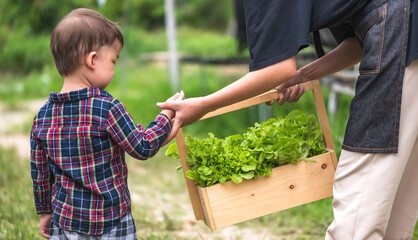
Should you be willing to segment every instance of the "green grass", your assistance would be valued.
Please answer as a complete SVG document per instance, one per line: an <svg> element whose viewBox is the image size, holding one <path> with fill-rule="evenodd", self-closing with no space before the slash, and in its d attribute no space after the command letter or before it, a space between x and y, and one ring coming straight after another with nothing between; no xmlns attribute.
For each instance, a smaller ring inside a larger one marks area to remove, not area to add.
<svg viewBox="0 0 418 240"><path fill-rule="evenodd" d="M32 182L30 177L29 164L28 159L20 159L14 151L0 149L0 239L42 239L39 233L39 222L33 205Z"/></svg>

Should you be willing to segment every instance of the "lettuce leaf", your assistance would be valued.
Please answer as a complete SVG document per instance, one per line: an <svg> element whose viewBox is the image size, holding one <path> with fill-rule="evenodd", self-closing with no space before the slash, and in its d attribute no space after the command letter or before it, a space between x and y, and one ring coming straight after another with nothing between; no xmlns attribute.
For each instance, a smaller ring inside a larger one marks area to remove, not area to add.
<svg viewBox="0 0 418 240"><path fill-rule="evenodd" d="M203 139L193 138L187 135L185 140L189 157L186 162L191 169L186 172L186 176L191 179L196 181L199 186L205 187L231 180L236 183L240 183L244 179L251 179L261 176L266 176L271 175L272 168L286 164L295 163L326 152L324 146L323 135L315 116L299 110L294 110L284 118L272 118L262 123L256 123L251 127L242 136L238 134L221 139L216 138L213 133L208 133L208 138ZM179 158L175 143L170 145L166 153L170 157Z"/></svg>

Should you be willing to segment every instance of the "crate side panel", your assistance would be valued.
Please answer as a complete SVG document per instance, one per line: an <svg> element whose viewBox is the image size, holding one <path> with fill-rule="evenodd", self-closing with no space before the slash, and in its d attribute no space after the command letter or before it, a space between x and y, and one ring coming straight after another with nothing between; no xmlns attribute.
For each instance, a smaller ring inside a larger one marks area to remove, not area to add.
<svg viewBox="0 0 418 240"><path fill-rule="evenodd" d="M246 180L239 184L236 184L230 181L224 184L219 184L206 188L206 192L210 203L213 219L217 228L226 226L255 218L286 209L332 196L332 190L334 171L330 154L328 153L314 158L316 163L302 161L297 164L291 164L275 168L271 176L250 180ZM326 165L325 169L322 167Z"/></svg>
<svg viewBox="0 0 418 240"><path fill-rule="evenodd" d="M207 226L213 230L217 229L216 228L215 222L213 218L212 211L208 197L207 193L206 188L202 188L198 187L198 191L204 216L204 221Z"/></svg>

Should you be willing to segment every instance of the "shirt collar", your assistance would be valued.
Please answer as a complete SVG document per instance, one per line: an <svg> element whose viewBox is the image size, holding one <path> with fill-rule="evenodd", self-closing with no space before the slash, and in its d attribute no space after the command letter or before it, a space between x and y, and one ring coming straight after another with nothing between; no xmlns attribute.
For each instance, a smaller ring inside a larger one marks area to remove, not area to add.
<svg viewBox="0 0 418 240"><path fill-rule="evenodd" d="M109 97L113 97L107 92L94 87L89 87L91 88L85 88L80 90L63 93L51 92L50 95L49 100L52 102L66 102L77 101L83 99L99 96Z"/></svg>

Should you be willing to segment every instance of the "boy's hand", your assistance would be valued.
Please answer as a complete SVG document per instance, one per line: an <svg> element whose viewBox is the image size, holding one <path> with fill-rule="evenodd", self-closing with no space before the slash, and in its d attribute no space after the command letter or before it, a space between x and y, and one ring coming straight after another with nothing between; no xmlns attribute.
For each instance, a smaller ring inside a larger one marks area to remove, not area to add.
<svg viewBox="0 0 418 240"><path fill-rule="evenodd" d="M49 239L50 235L49 234L49 228L53 213L48 213L46 214L41 214L40 221L40 229L41 235L45 238Z"/></svg>

